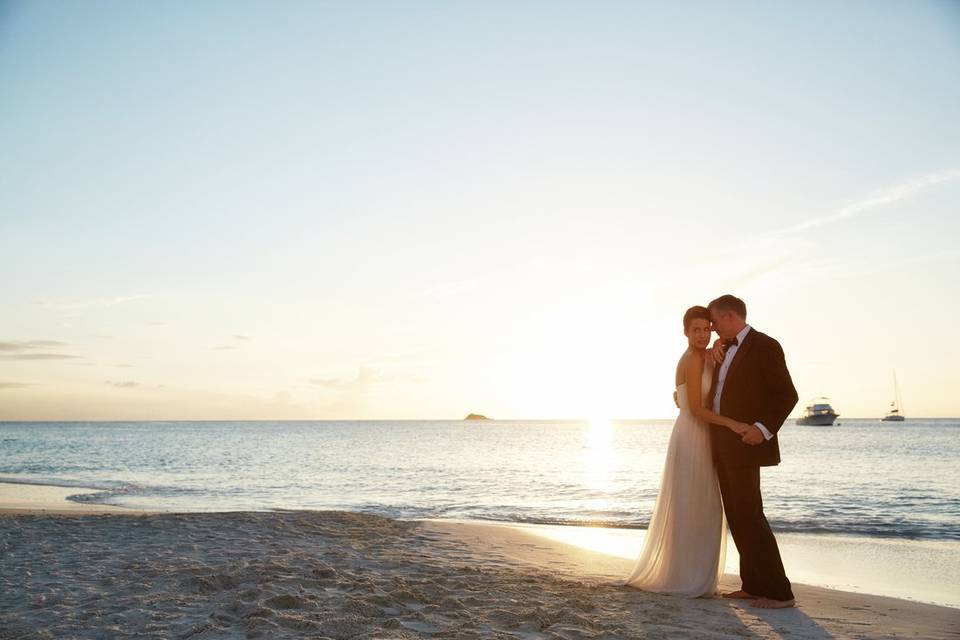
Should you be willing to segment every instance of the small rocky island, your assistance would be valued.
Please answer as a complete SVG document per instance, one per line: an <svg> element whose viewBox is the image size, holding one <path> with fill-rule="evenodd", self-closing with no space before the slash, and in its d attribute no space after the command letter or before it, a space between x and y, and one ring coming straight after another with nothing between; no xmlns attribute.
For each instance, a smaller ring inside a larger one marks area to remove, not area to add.
<svg viewBox="0 0 960 640"><path fill-rule="evenodd" d="M466 416L465 420L489 420L489 418L483 415L471 413Z"/></svg>

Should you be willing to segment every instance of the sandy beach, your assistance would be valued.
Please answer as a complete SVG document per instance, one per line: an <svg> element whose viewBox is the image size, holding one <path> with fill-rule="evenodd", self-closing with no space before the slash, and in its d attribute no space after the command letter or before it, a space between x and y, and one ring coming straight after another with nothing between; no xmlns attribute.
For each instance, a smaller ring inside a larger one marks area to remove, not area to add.
<svg viewBox="0 0 960 640"><path fill-rule="evenodd" d="M546 537L527 527L475 522L401 521L360 513L311 511L215 513L147 513L63 503L62 494L76 490L5 485L0 496L0 638L297 638L686 638L960 638L960 609L797 585L798 609L760 612L741 603L716 599L683 600L624 588L616 583L629 567L630 561Z"/></svg>

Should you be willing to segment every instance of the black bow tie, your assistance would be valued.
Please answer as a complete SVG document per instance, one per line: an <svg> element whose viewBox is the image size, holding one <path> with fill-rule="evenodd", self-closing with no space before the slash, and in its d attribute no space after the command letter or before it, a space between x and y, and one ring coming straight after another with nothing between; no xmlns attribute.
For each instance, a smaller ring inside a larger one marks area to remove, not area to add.
<svg viewBox="0 0 960 640"><path fill-rule="evenodd" d="M724 340L722 345L726 348L729 348L733 346L738 346L739 342L737 337L732 338Z"/></svg>

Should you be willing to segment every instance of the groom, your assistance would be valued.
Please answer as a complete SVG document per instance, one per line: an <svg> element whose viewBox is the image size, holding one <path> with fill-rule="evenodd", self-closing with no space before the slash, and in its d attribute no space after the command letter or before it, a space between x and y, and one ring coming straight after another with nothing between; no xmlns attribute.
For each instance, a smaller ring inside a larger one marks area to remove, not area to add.
<svg viewBox="0 0 960 640"><path fill-rule="evenodd" d="M733 295L723 295L708 305L713 327L725 344L725 348L716 350L718 362L714 369L711 393L713 412L754 426L742 437L728 429L711 429L713 451L724 508L731 533L740 555L741 590L723 596L729 598L752 599L754 605L761 608L791 608L795 603L790 583L785 574L777 543L763 512L760 484L760 467L777 465L780 461L777 433L799 399L786 366L783 352L778 342L746 324L746 303Z"/></svg>

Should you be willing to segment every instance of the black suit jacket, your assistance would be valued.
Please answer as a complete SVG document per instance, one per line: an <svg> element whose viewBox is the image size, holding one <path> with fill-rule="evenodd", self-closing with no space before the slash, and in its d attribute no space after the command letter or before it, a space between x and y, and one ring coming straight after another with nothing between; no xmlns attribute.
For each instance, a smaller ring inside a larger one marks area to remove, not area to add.
<svg viewBox="0 0 960 640"><path fill-rule="evenodd" d="M711 435L714 458L718 465L731 466L771 466L779 464L780 456L777 433L798 401L798 396L786 365L783 350L777 341L751 327L737 351L727 373L720 401L720 415L751 424L759 421L774 435L771 439L757 445L745 445L737 434L726 428L711 427ZM718 383L720 366L715 366L710 399L712 404Z"/></svg>

